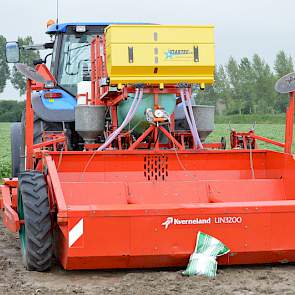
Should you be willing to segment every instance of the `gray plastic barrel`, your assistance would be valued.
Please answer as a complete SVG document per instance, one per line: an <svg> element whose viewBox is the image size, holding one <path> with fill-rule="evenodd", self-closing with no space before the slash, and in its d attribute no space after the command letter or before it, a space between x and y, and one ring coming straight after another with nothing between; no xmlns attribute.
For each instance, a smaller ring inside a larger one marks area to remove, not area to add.
<svg viewBox="0 0 295 295"><path fill-rule="evenodd" d="M209 134L213 132L214 128L214 120L215 106L201 105L195 105L191 107L193 107L193 111L199 135L202 142L209 136Z"/></svg>
<svg viewBox="0 0 295 295"><path fill-rule="evenodd" d="M214 129L214 120L215 106L201 105L193 105L192 107L199 135L202 142L206 141L205 140L208 136ZM180 106L177 111L175 115L175 129L178 130L189 130L189 127L187 122L183 111L182 106Z"/></svg>
<svg viewBox="0 0 295 295"><path fill-rule="evenodd" d="M79 133L86 143L94 143L98 136L103 133L105 125L105 106L83 105L77 105L75 108L75 130Z"/></svg>

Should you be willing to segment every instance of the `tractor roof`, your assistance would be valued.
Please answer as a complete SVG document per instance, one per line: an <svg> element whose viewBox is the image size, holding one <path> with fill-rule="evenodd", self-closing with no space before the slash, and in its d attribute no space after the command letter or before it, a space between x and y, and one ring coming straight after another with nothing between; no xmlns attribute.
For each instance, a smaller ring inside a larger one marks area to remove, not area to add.
<svg viewBox="0 0 295 295"><path fill-rule="evenodd" d="M113 24L149 24L147 23L131 23L115 22L117 23L111 22L68 22L70 23L66 23L54 24L49 27L46 32L48 34L64 33L67 31L67 27L70 26L80 26L78 25L85 26L107 26Z"/></svg>

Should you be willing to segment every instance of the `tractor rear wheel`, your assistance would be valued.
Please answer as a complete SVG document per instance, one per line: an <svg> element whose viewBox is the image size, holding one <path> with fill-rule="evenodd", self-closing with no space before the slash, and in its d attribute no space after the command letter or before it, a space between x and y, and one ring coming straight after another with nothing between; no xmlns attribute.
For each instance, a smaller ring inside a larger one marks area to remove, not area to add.
<svg viewBox="0 0 295 295"><path fill-rule="evenodd" d="M42 173L37 171L25 171L20 174L19 180L18 211L20 220L24 220L24 224L22 224L19 233L22 253L24 265L28 270L45 271L51 268L53 250L52 247L53 241L52 234L50 208L47 190L47 186L44 177Z"/></svg>

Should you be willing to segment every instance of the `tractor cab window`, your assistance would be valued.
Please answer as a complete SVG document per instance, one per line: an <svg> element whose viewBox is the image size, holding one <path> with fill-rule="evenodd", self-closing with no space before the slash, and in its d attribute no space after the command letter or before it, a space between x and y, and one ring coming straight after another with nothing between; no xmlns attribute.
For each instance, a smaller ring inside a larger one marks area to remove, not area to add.
<svg viewBox="0 0 295 295"><path fill-rule="evenodd" d="M91 68L91 42L95 35L89 34L90 35L82 34L68 34L63 36L62 46L61 47L59 68L57 78L59 85L69 91L74 97L77 93L77 83L84 81L90 80Z"/></svg>

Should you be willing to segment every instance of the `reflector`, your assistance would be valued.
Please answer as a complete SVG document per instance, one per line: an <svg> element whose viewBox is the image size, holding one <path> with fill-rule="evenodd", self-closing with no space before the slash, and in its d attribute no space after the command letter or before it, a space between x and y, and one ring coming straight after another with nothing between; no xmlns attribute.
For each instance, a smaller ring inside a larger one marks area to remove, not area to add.
<svg viewBox="0 0 295 295"><path fill-rule="evenodd" d="M44 94L44 98L60 98L62 97L62 93L58 92L47 92Z"/></svg>

